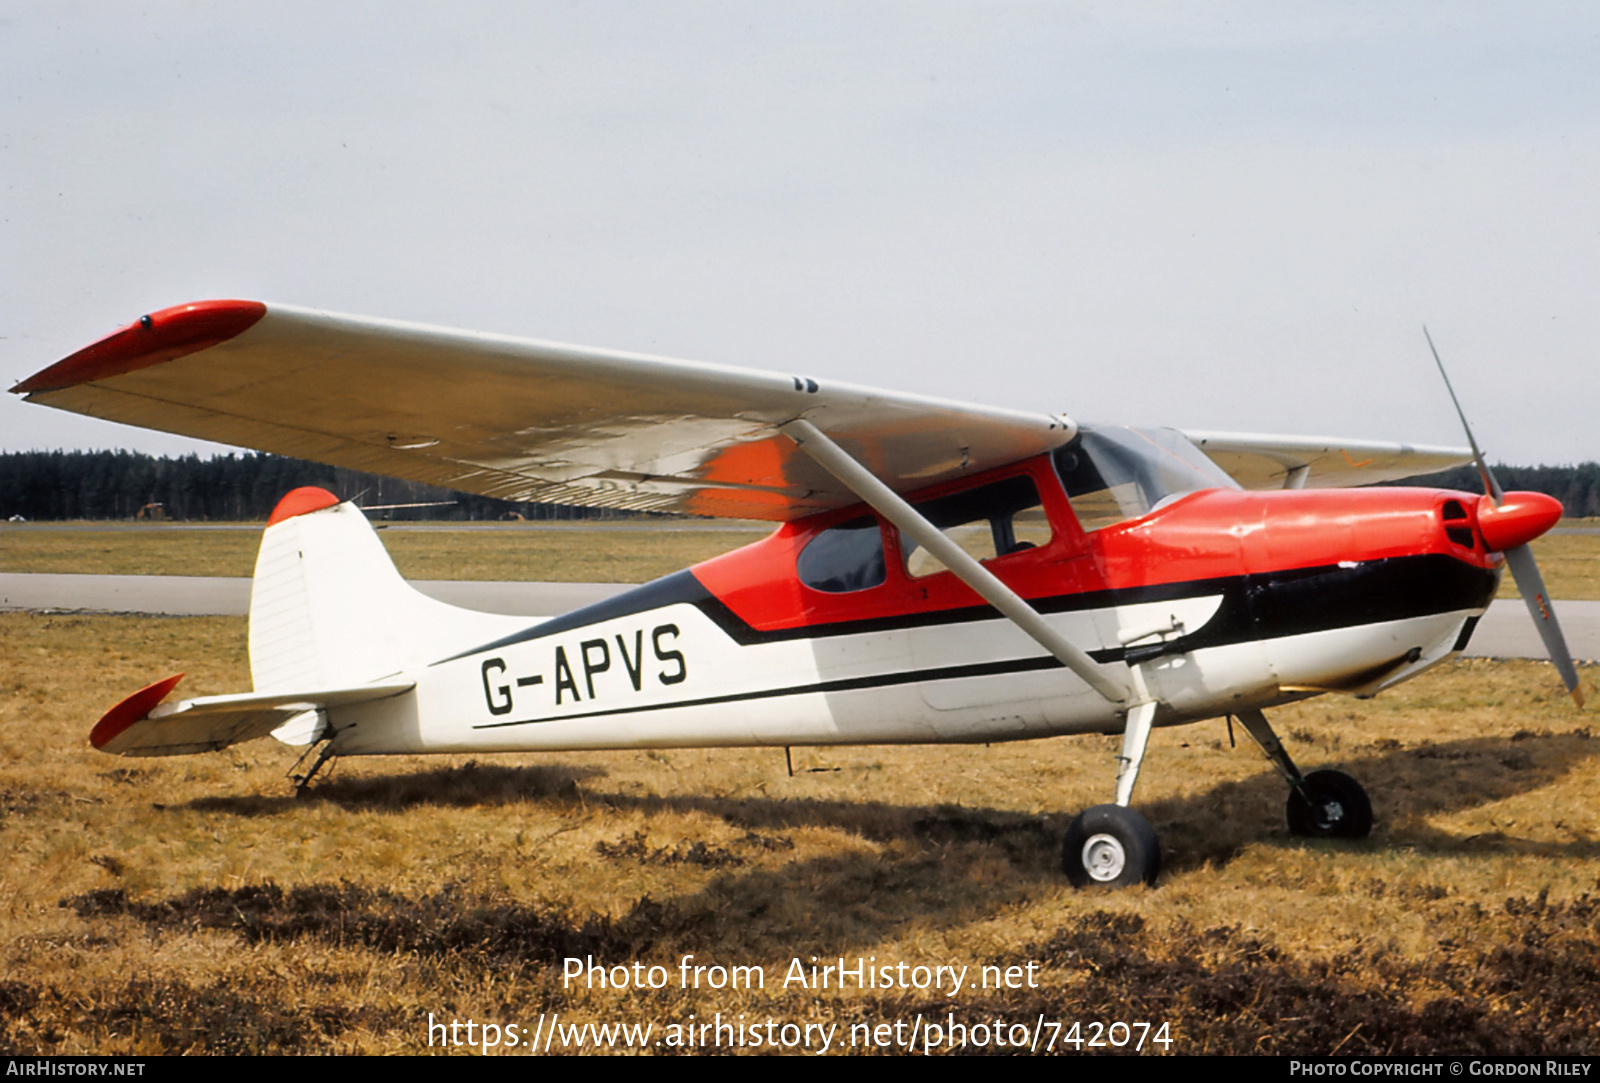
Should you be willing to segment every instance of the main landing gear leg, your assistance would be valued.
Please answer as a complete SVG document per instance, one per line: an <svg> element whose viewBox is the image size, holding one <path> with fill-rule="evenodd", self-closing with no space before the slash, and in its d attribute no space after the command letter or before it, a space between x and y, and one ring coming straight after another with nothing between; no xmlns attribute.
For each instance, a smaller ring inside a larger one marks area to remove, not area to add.
<svg viewBox="0 0 1600 1083"><path fill-rule="evenodd" d="M1301 837L1358 839L1368 837L1373 821L1370 801L1364 789L1353 777L1335 770L1319 770L1303 776L1284 748L1261 711L1252 709L1239 712L1235 715L1290 785L1286 814L1290 833Z"/></svg>
<svg viewBox="0 0 1600 1083"><path fill-rule="evenodd" d="M1062 855L1063 871L1076 888L1097 885L1120 887L1156 881L1160 865L1160 847L1153 828L1142 815L1128 807L1147 744L1156 707L1154 700L1147 700L1130 709L1124 733L1115 790L1115 803L1091 807L1074 819L1065 836Z"/></svg>

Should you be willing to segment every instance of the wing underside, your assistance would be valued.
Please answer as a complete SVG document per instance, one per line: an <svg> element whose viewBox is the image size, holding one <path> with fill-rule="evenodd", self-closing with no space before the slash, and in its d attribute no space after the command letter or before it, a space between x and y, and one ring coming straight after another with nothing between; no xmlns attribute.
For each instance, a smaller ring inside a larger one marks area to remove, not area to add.
<svg viewBox="0 0 1600 1083"><path fill-rule="evenodd" d="M15 386L28 400L109 420L511 500L778 521L855 503L857 498L779 430L804 417L897 492L907 492L1052 449L1073 439L1077 428L1063 416L998 409L781 374L241 301L205 301L153 312ZM1184 434L1246 488L1361 485L1443 469L1469 457L1460 449L1330 439L1191 432Z"/></svg>
<svg viewBox="0 0 1600 1083"><path fill-rule="evenodd" d="M1075 429L1061 416L994 409L772 373L237 301L212 301L155 312L16 386L31 401L135 425L508 499L782 521L856 500L777 429L800 416L809 419L898 490L914 489L1047 450L1071 439Z"/></svg>
<svg viewBox="0 0 1600 1083"><path fill-rule="evenodd" d="M1243 488L1256 490L1306 487L1327 488L1360 486L1436 472L1471 461L1469 449L1335 438L1187 431L1183 434L1222 468Z"/></svg>

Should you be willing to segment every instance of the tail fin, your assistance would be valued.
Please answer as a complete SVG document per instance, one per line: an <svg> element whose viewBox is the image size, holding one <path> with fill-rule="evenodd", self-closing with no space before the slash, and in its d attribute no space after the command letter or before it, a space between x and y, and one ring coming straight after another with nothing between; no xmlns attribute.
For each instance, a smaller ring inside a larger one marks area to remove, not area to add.
<svg viewBox="0 0 1600 1083"><path fill-rule="evenodd" d="M291 743L305 743L321 732L321 721L286 734L285 729L324 711L399 696L416 686L409 671L454 651L475 646L527 625L529 620L459 609L418 593L402 579L362 512L322 489L302 487L284 497L270 518L258 557L252 591L249 638L254 692L163 702L182 677L172 677L134 693L108 711L91 733L91 743L109 753L144 756L178 755L216 749L271 734Z"/></svg>
<svg viewBox="0 0 1600 1083"><path fill-rule="evenodd" d="M256 692L317 688L342 688L391 677L415 665L434 660L444 648L471 646L478 636L492 639L506 619L449 606L419 593L404 581L361 510L319 488L300 488L283 497L268 522L256 564L249 618L249 653Z"/></svg>

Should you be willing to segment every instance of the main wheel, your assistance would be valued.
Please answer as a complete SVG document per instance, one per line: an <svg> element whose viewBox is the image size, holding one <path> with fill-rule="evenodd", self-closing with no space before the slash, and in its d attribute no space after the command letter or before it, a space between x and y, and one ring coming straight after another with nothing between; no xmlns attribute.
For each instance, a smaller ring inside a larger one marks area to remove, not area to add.
<svg viewBox="0 0 1600 1083"><path fill-rule="evenodd" d="M1140 883L1155 883L1160 867L1160 849L1156 834L1146 819L1136 811L1118 805L1106 804L1092 807L1075 818L1069 827L1063 843L1063 870L1072 884L1079 888L1091 886L1127 887Z"/></svg>
<svg viewBox="0 0 1600 1083"><path fill-rule="evenodd" d="M1370 801L1363 787L1351 776L1335 770L1319 770L1304 776L1304 789L1291 789L1287 803L1287 820L1290 832L1300 837L1358 839L1367 837L1374 822Z"/></svg>

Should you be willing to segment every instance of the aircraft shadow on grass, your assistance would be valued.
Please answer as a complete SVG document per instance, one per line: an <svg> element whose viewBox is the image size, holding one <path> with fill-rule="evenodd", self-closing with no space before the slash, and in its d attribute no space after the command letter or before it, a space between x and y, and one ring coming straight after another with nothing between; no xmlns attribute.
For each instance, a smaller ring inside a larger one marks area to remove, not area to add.
<svg viewBox="0 0 1600 1083"><path fill-rule="evenodd" d="M642 892L628 913L614 921L575 897L571 915L529 908L502 894L477 895L451 884L430 896L359 899L356 885L312 884L281 888L271 914L288 935L348 937L354 921L383 926L390 906L420 907L412 922L460 931L465 950L504 953L544 966L557 960L543 933L522 945L532 931L596 920L609 931L591 950L635 955L656 945L709 957L762 942L761 928L785 931L794 952L849 953L900 935L911 923L960 924L991 918L1046 893L1066 892L1057 849L1063 815L1040 816L993 808L848 800L643 795L600 790L606 770L581 764L502 766L473 763L418 772L330 779L303 797L200 798L179 808L246 817L289 815L307 803L330 803L351 812L483 807L514 813L520 803L566 818L585 809L645 814L618 824L617 836L596 846L595 862L617 862L620 868L685 864L711 874L677 895ZM1429 821L1521 796L1555 784L1600 751L1600 744L1581 733L1529 735L1515 741L1481 738L1375 751L1340 763L1371 781L1380 796L1378 833L1362 843L1309 843L1289 837L1282 816L1284 783L1267 770L1244 781L1220 783L1191 796L1153 800L1145 806L1167 833L1166 875L1225 865L1249 845L1278 848L1285 863L1357 860L1362 854L1404 851L1426 857L1514 855L1577 859L1600 857L1600 840L1538 841L1502 832L1454 835ZM826 855L787 859L795 831L832 829L880 844L882 849L843 843ZM680 830L653 829L647 817L675 813L717 818L742 835L687 839ZM343 900L322 927L289 913L308 892L317 899L331 891ZM166 911L193 902L184 897L142 905L149 921L189 921ZM471 929L486 922L513 946L486 941ZM1143 951L1132 942L1094 950ZM218 888L223 902L236 909L233 890ZM1027 947L1027 953L1061 954L1048 947ZM1114 915L1083 914L1089 923ZM117 906L134 906L118 892Z"/></svg>
<svg viewBox="0 0 1600 1083"><path fill-rule="evenodd" d="M837 830L877 842L903 844L907 861L954 847L982 846L1016 866L1027 880L1059 882L1054 857L1066 815L1030 815L1002 809L943 804L905 805L876 801L608 793L592 784L608 775L603 768L575 763L528 766L468 764L416 772L329 780L300 796L204 797L182 807L245 816L283 816L309 801L331 803L351 811L483 806L531 801L552 805L657 813L696 813L714 817L746 833L816 828ZM1518 739L1480 738L1380 750L1362 756L1338 758L1338 766L1364 780L1375 795L1378 827L1372 841L1337 845L1355 851L1391 848L1438 855L1507 853L1584 858L1600 856L1600 840L1541 841L1519 837L1513 829L1460 835L1433 825L1431 819L1478 808L1551 786L1600 749L1600 743L1581 733L1519 735ZM1164 867L1169 874L1212 864L1225 865L1246 845L1265 844L1300 850L1307 844L1288 835L1282 815L1286 786L1276 774L1266 769L1249 779L1223 782L1188 796L1139 803L1165 836ZM716 866L716 860L681 859Z"/></svg>

